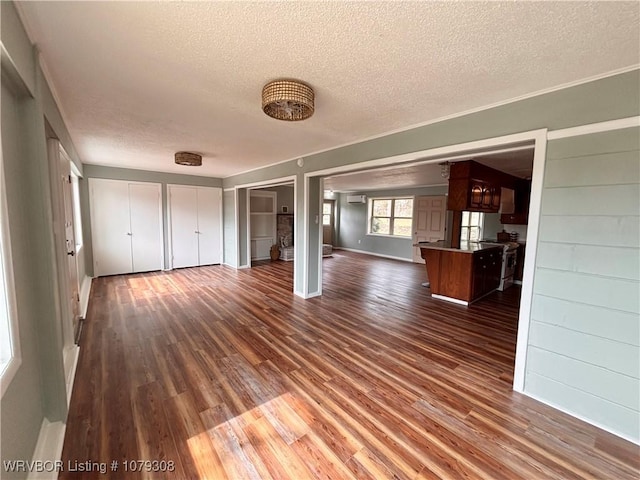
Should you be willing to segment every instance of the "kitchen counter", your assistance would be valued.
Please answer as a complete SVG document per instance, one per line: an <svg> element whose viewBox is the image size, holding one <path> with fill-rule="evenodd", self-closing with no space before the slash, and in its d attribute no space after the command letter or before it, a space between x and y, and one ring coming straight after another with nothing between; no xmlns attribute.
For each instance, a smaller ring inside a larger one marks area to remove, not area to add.
<svg viewBox="0 0 640 480"><path fill-rule="evenodd" d="M496 243L462 242L459 248L451 247L451 242L439 241L437 242L420 242L415 245L420 248L421 255L424 260L431 291L432 297L464 305L468 304L496 290L500 285L503 251L504 245Z"/></svg>
<svg viewBox="0 0 640 480"><path fill-rule="evenodd" d="M460 248L452 247L450 241L441 240L436 242L419 242L413 246L415 246L420 248L436 250L444 250L465 253L470 253L497 248L501 249L504 247L498 243L464 242L460 242Z"/></svg>

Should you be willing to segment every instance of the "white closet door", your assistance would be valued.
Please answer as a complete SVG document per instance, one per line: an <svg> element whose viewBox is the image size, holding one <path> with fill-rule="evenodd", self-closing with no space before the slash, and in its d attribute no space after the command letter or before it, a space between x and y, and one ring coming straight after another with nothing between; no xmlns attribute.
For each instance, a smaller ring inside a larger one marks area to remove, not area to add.
<svg viewBox="0 0 640 480"><path fill-rule="evenodd" d="M133 272L142 272L162 269L163 253L163 242L161 212L161 186L157 184L129 183L129 191L133 268Z"/></svg>
<svg viewBox="0 0 640 480"><path fill-rule="evenodd" d="M199 264L204 265L217 264L221 263L221 189L217 188L197 187L197 194L198 218L199 259Z"/></svg>
<svg viewBox="0 0 640 480"><path fill-rule="evenodd" d="M94 263L94 275L98 276L128 273L133 271L131 248L131 235L129 209L129 196L128 183L124 182L99 179L90 179L90 191L92 234L92 239Z"/></svg>
<svg viewBox="0 0 640 480"><path fill-rule="evenodd" d="M173 268L179 268L199 265L198 252L198 243L197 200L197 189L193 187L169 186L169 196L171 220L171 231L170 231L172 246Z"/></svg>

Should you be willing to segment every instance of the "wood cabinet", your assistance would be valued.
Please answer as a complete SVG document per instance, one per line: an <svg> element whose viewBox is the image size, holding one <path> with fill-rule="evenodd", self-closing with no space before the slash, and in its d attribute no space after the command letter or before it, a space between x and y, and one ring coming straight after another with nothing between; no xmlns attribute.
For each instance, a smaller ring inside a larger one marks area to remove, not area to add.
<svg viewBox="0 0 640 480"><path fill-rule="evenodd" d="M501 187L507 186L511 187L517 182L517 178L473 161L455 162L450 169L448 201L447 209L457 211L476 211L492 213L498 213L500 206Z"/></svg>
<svg viewBox="0 0 640 480"><path fill-rule="evenodd" d="M516 253L516 266L514 274L514 280L522 282L523 278L524 265L525 253L526 245L522 243L518 246Z"/></svg>
<svg viewBox="0 0 640 480"><path fill-rule="evenodd" d="M499 286L501 278L502 258L502 248L494 249L484 250L473 253L473 264L472 301L496 290Z"/></svg>
<svg viewBox="0 0 640 480"><path fill-rule="evenodd" d="M476 179L465 178L463 179L450 179L449 184L448 202L447 207L449 210L460 211L478 211L492 213L497 213L500 206L500 186L494 185L489 182Z"/></svg>
<svg viewBox="0 0 640 480"><path fill-rule="evenodd" d="M529 180L520 179L515 184L514 207L514 213L501 214L500 218L500 222L505 225L526 225L528 222L528 213L530 200L531 186L531 181Z"/></svg>
<svg viewBox="0 0 640 480"><path fill-rule="evenodd" d="M421 255L425 260L428 278L432 294L470 303L499 288L502 263L502 246L497 246L492 248L486 248L475 252L453 249L443 249L421 248Z"/></svg>

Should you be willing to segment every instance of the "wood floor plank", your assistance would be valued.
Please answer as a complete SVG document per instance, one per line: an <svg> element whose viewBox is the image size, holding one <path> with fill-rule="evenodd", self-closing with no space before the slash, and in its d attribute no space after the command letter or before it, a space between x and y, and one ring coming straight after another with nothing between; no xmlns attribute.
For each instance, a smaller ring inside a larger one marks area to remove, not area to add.
<svg viewBox="0 0 640 480"><path fill-rule="evenodd" d="M434 479L438 478L521 479L640 478L640 448L512 390L518 315L519 287L496 293L467 308L432 299L429 290L423 287L424 266L339 251L323 262L323 296L306 300L293 295L292 262L256 262L251 269L239 270L218 266L98 278L93 283L64 443L63 462L143 460L173 462L173 471L116 472L112 478L239 479ZM59 478L105 478L97 472L64 472Z"/></svg>

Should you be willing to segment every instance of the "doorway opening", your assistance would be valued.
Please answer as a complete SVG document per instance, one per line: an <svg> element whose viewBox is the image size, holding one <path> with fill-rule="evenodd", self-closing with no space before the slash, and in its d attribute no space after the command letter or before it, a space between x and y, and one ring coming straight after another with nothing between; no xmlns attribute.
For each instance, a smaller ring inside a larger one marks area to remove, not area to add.
<svg viewBox="0 0 640 480"><path fill-rule="evenodd" d="M324 188L339 193L337 212L339 223L338 228L341 232L349 216L340 212L344 206L340 200L347 195L377 193L383 189L377 181L385 181L390 187L385 190L408 188L405 181L408 176L433 175L432 184L422 183L422 185L442 186L441 196L448 194L448 178L441 167L442 162L458 162L483 158L494 162L493 168L524 152L529 160L528 169L531 182L530 199L528 210L528 224L525 231L520 227L513 228L523 242L524 260L521 264L522 278L520 295L516 295L519 301L513 382L514 391L522 391L524 386L524 373L533 290L533 278L542 186L546 148L546 130L532 131L406 154L364 162L351 166L343 166L316 172L307 176L322 177ZM494 235L503 230L499 219L493 219L496 223L491 227L485 221L484 230L486 234L495 227ZM452 235L451 216L448 212L444 221L447 236ZM414 253L411 245L403 260L413 261ZM341 247L339 237L337 248ZM416 197L420 196L418 192L414 192ZM354 182L348 187L347 182ZM319 270L323 267L320 261Z"/></svg>

